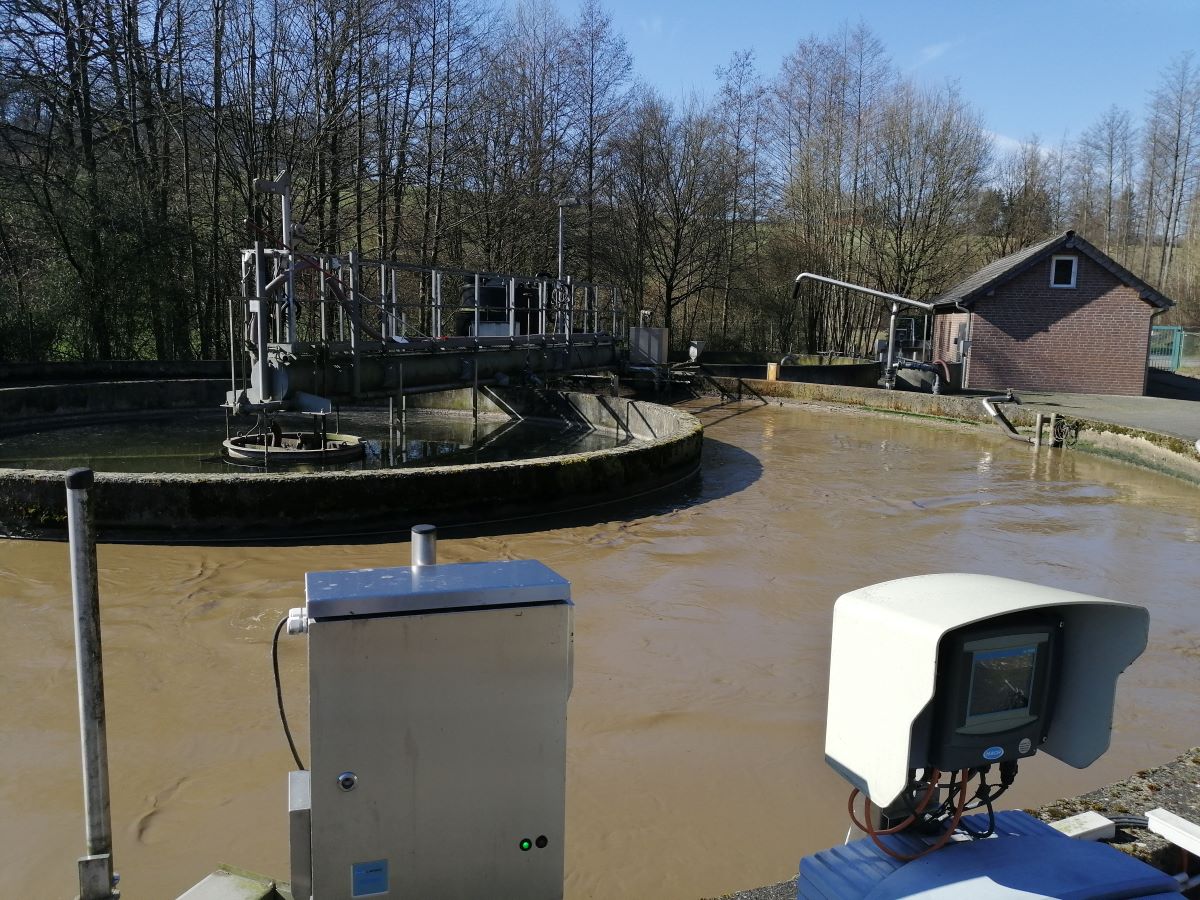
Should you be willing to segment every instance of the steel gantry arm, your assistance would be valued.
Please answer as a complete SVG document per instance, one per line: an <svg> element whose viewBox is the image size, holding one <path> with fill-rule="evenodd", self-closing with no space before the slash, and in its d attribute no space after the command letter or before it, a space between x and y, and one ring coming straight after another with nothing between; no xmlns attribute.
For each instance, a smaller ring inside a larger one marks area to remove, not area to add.
<svg viewBox="0 0 1200 900"><path fill-rule="evenodd" d="M869 295L888 303L890 307L887 360L885 375L886 386L891 389L893 385L895 364L894 349L897 314L902 307L909 306L933 312L935 308L932 304L907 298L824 276L803 271L796 277L792 293L793 299L798 298L802 279L810 279Z"/></svg>

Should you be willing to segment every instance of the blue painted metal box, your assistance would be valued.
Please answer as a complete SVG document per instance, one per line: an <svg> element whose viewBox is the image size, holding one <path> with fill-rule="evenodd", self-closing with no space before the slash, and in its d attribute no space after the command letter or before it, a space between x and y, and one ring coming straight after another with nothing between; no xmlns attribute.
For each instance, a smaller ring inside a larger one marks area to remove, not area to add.
<svg viewBox="0 0 1200 900"><path fill-rule="evenodd" d="M885 900L917 896L929 900L1035 897L1068 898L1072 900L1128 900L1132 898L1177 898L1179 887L1175 879L1107 845L1069 838L1021 811L1006 811L996 815L996 837L984 840L955 842L920 859L905 863L888 856L867 838L804 857L799 866L798 899ZM888 836L880 839L900 854L915 854L927 845L917 836ZM969 816L965 822L979 832L986 828L986 815Z"/></svg>

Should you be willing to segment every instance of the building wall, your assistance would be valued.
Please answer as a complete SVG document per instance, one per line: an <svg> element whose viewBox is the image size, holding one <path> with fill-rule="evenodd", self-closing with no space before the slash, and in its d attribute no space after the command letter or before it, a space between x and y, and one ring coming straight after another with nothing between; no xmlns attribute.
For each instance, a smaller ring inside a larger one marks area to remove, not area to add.
<svg viewBox="0 0 1200 900"><path fill-rule="evenodd" d="M970 314L966 312L941 313L934 317L932 340L932 359L953 363L961 362L960 348L956 340L960 334L961 327L967 325Z"/></svg>
<svg viewBox="0 0 1200 900"><path fill-rule="evenodd" d="M1139 298L1137 290L1126 285L1082 253L1079 258L1075 289L1050 288L1050 259L1046 259L974 304L966 387L973 389L1015 389L1134 395L1143 395L1146 385L1149 332L1154 306Z"/></svg>
<svg viewBox="0 0 1200 900"><path fill-rule="evenodd" d="M936 313L933 322L933 331L931 337L931 361L943 361L952 366L962 363L955 386L960 388L965 386L963 382L968 376L966 362L962 347L958 341L961 336L969 337L969 327L970 313L966 312Z"/></svg>

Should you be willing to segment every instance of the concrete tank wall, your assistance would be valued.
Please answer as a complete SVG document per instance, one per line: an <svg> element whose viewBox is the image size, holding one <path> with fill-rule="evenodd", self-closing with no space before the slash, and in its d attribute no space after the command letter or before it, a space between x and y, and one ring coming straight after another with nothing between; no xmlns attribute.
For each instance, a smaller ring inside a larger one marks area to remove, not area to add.
<svg viewBox="0 0 1200 900"><path fill-rule="evenodd" d="M688 413L650 403L580 394L541 393L538 403L558 404L600 427L627 429L638 441L611 449L530 460L401 470L299 474L154 474L98 473L92 495L95 518L101 540L262 540L377 532L398 532L428 520L444 525L542 514L610 501L666 485L694 474L699 468L703 432L699 421ZM0 530L10 534L61 539L65 533L65 492L62 472L35 470L0 470ZM506 402L521 403L514 395Z"/></svg>
<svg viewBox="0 0 1200 900"><path fill-rule="evenodd" d="M868 387L874 387L881 375L881 365L877 362L857 362L851 363L808 365L787 365L780 367L779 381ZM727 364L710 364L704 360L704 368L717 377L752 379L765 379L765 365Z"/></svg>
<svg viewBox="0 0 1200 900"><path fill-rule="evenodd" d="M0 363L0 385L35 384L76 381L129 381L168 378L178 379L229 378L230 362L226 360L172 361L89 361L34 363Z"/></svg>
<svg viewBox="0 0 1200 900"><path fill-rule="evenodd" d="M0 388L0 433L46 427L48 417L81 421L115 414L157 410L203 407L215 408L224 400L229 381L220 379L173 379L136 381L108 381L84 383L59 383Z"/></svg>

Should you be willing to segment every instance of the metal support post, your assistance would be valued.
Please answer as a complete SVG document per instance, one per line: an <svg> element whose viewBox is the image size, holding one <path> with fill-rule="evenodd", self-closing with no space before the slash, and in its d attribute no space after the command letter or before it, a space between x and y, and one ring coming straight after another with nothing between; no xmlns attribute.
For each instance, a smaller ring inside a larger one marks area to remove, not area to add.
<svg viewBox="0 0 1200 900"><path fill-rule="evenodd" d="M286 317L286 323L276 318L276 342L285 338L290 344L297 340L296 306L295 301L292 208L290 185L290 171L284 170L273 181L265 178L256 178L253 182L253 188L258 191L279 194L281 202L282 251L277 251L276 263L285 266L286 282L286 297L283 302L283 312ZM259 291L258 297L263 298L263 292Z"/></svg>
<svg viewBox="0 0 1200 900"><path fill-rule="evenodd" d="M294 239L292 223L292 200L290 188L290 173L284 172L278 177L276 182L279 187L281 198L283 240L286 253L284 264L287 268L287 286L286 309L287 319L286 330L288 343L297 342L297 307L295 295L294 267Z"/></svg>
<svg viewBox="0 0 1200 900"><path fill-rule="evenodd" d="M507 295L509 338L515 337L517 333L516 322L516 278L509 278Z"/></svg>
<svg viewBox="0 0 1200 900"><path fill-rule="evenodd" d="M388 274L385 263L381 261L378 266L379 276L380 304L381 314L380 329L381 335L386 342L391 335L391 320L389 310L389 293Z"/></svg>
<svg viewBox="0 0 1200 900"><path fill-rule="evenodd" d="M433 278L433 320L431 323L430 333L433 338L442 338L441 328L442 314L442 290L443 284L442 273L439 271L434 273Z"/></svg>
<svg viewBox="0 0 1200 900"><path fill-rule="evenodd" d="M80 900L109 900L117 895L114 889L119 877L113 872L112 842L106 737L106 729L96 553L89 493L94 481L92 469L78 468L66 472L68 523L82 755L87 855L78 859Z"/></svg>
<svg viewBox="0 0 1200 900"><path fill-rule="evenodd" d="M258 402L265 402L272 398L270 370L268 364L269 332L269 301L266 295L266 258L261 240L256 240L254 248L255 296L251 303L251 311L255 317L255 342L257 353L255 372L259 394Z"/></svg>
<svg viewBox="0 0 1200 900"><path fill-rule="evenodd" d="M404 465L407 461L406 417L406 395L404 391L404 371L403 362L398 365L399 376L400 420L401 461Z"/></svg>
<svg viewBox="0 0 1200 900"><path fill-rule="evenodd" d="M325 310L325 266L321 266L317 273L317 305L320 311L320 339L323 343L329 340L329 324L328 311Z"/></svg>
<svg viewBox="0 0 1200 900"><path fill-rule="evenodd" d="M473 302L474 310L474 326L473 335L477 340L480 335L480 276L477 272L474 276L474 298Z"/></svg>
<svg viewBox="0 0 1200 900"><path fill-rule="evenodd" d="M351 324L352 372L352 396L357 398L361 391L361 375L360 366L361 336L360 327L362 312L361 308L359 259L356 251L350 251L349 256L350 275Z"/></svg>
<svg viewBox="0 0 1200 900"><path fill-rule="evenodd" d="M230 358L231 392L236 398L237 388L236 360L239 350L235 335L234 320L234 299L230 295L228 307L229 315L229 336Z"/></svg>
<svg viewBox="0 0 1200 900"><path fill-rule="evenodd" d="M574 314L574 286L569 276L565 281L564 287L566 300L566 342L569 348L571 341L571 335L573 330Z"/></svg>
<svg viewBox="0 0 1200 900"><path fill-rule="evenodd" d="M1044 422L1044 413L1036 413L1035 434L1033 444L1035 448L1040 448L1042 441L1042 437Z"/></svg>
<svg viewBox="0 0 1200 900"><path fill-rule="evenodd" d="M389 324L388 333L390 337L396 337L398 333L397 328L397 313L398 303L397 280L397 273L395 269L390 269L390 313L388 317Z"/></svg>
<svg viewBox="0 0 1200 900"><path fill-rule="evenodd" d="M412 527L410 532L411 548L411 564L413 568L436 565L437 533L436 527L431 524L420 524Z"/></svg>
<svg viewBox="0 0 1200 900"><path fill-rule="evenodd" d="M895 373L894 368L895 352L894 348L895 342L896 320L900 305L896 302L891 302L890 311L886 367L884 373L886 387L890 390L894 387Z"/></svg>

